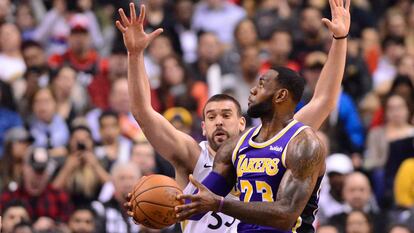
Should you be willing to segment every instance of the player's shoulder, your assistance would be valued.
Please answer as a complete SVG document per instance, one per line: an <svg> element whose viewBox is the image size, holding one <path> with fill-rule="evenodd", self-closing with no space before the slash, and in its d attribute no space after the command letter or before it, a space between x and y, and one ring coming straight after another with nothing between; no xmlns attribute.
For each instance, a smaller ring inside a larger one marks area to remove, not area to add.
<svg viewBox="0 0 414 233"><path fill-rule="evenodd" d="M289 148L293 148L297 147L300 149L314 150L323 147L323 145L316 133L316 131L310 127L306 127L298 133L296 137L295 136L289 144L289 145L293 145Z"/></svg>
<svg viewBox="0 0 414 233"><path fill-rule="evenodd" d="M322 164L322 161L324 161L325 154L324 153L325 149L324 146L313 129L309 127L307 127L300 132L299 132L297 136L292 139L288 146L287 151L288 155L286 159L287 167L290 164L295 166L295 167L299 164L307 164L311 165Z"/></svg>

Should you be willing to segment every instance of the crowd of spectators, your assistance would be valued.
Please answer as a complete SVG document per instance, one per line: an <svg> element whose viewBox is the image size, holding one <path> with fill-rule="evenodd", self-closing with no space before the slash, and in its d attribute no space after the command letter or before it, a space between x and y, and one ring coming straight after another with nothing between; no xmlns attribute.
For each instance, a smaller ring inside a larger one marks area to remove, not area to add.
<svg viewBox="0 0 414 233"><path fill-rule="evenodd" d="M3 217L3 233L28 232L106 232L113 233L158 232L133 223L122 206L126 195L141 176L155 173L174 176L174 169L154 151L130 112L127 77L127 54L120 34L114 26L118 8L128 9L128 0L0 0L0 212ZM318 133L328 150L326 174L320 194L319 208L315 225L318 233L413 233L414 228L414 3L410 0L351 0L351 28L348 39L347 61L339 102ZM160 27L165 31L151 43L145 54L145 62L151 87L151 104L176 127L199 141L203 140L201 128L203 106L209 96L220 93L232 95L239 101L245 115L249 91L261 73L273 66L286 66L300 73L307 82L298 110L310 100L333 38L320 20L324 17L330 18L328 0L135 0L136 5L147 4L145 29L148 33ZM179 227L173 226L161 232L180 232ZM247 118L249 126L257 124L259 120Z"/></svg>

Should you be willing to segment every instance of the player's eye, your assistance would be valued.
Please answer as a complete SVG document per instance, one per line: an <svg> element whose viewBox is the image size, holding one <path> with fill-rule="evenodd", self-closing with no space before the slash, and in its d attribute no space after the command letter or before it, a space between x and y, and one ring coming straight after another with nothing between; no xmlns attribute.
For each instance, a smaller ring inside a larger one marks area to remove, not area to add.
<svg viewBox="0 0 414 233"><path fill-rule="evenodd" d="M212 120L214 120L215 116L216 115L209 115L207 118L207 119Z"/></svg>
<svg viewBox="0 0 414 233"><path fill-rule="evenodd" d="M223 117L227 119L231 117L231 114L224 114Z"/></svg>
<svg viewBox="0 0 414 233"><path fill-rule="evenodd" d="M263 81L260 81L259 83L259 87L263 87L264 85Z"/></svg>

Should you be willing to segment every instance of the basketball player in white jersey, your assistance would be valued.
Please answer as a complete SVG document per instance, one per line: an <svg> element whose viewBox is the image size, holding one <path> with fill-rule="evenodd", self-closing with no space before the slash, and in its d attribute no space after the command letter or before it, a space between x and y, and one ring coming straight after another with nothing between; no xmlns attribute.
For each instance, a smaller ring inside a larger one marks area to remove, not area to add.
<svg viewBox="0 0 414 233"><path fill-rule="evenodd" d="M198 180L203 180L212 170L213 161L217 150L228 138L240 134L245 128L245 119L241 116L239 103L227 95L216 95L209 99L204 108L202 125L203 133L207 140L199 144L190 136L176 129L161 115L152 108L150 97L150 87L144 63L144 51L152 40L163 32L160 28L149 34L145 33L143 27L145 16L145 6L141 6L140 16L136 16L134 3L130 3L130 18L128 19L123 10L119 9L121 20L116 22L117 28L122 32L125 46L128 52L128 73L129 93L131 100L131 111L146 136L157 152L171 163L175 167L176 181L186 194L193 193L195 188L188 179L190 173ZM335 108L339 93L345 65L346 49L346 40L333 41L328 57L317 84L312 100L295 115L295 119L317 130L331 111ZM220 213L209 212L198 221L189 221L182 224L184 232L214 233L223 232L236 232L238 220ZM127 203L128 207L132 205Z"/></svg>

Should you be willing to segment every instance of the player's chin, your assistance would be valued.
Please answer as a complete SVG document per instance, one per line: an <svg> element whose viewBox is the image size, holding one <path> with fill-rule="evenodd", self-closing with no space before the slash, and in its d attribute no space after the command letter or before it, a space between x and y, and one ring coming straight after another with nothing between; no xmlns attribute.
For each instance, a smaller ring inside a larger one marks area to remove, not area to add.
<svg viewBox="0 0 414 233"><path fill-rule="evenodd" d="M220 146L228 139L228 136L224 135L219 136L215 137L214 136L214 140L217 145Z"/></svg>

